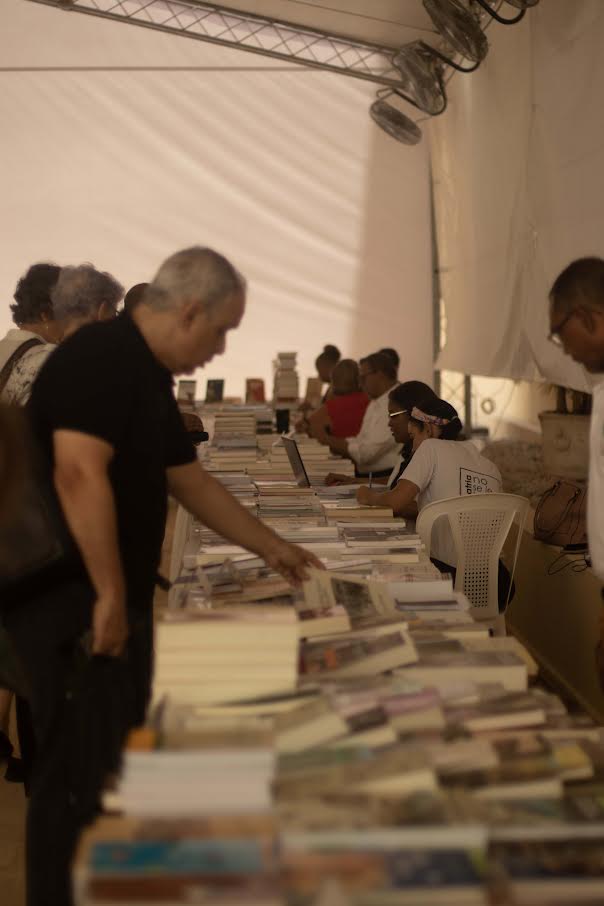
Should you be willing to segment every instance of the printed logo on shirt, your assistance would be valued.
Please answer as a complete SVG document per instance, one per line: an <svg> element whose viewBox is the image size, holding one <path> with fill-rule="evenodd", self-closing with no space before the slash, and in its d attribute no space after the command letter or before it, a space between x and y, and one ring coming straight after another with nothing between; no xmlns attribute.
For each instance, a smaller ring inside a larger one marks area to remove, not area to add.
<svg viewBox="0 0 604 906"><path fill-rule="evenodd" d="M491 493L496 493L499 489L499 483L493 476L464 468L460 468L460 496L469 495Z"/></svg>

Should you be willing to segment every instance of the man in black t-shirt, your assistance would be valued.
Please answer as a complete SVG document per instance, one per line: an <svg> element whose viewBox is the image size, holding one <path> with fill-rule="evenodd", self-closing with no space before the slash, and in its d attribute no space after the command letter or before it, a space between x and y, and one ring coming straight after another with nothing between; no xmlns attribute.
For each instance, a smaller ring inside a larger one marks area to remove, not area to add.
<svg viewBox="0 0 604 906"><path fill-rule="evenodd" d="M28 821L28 906L64 906L71 901L67 870L80 827L93 816L103 775L115 765L120 742L128 728L143 719L150 688L152 639L152 597L164 531L168 491L197 518L222 535L263 557L268 564L296 583L304 577L306 564L320 565L310 553L283 540L252 516L199 464L172 394L172 374L191 372L224 352L227 332L239 326L245 307L245 281L226 259L209 249L194 248L175 254L164 263L132 314L80 329L50 356L33 387L30 408L35 434L54 471L55 487L78 553L59 579L9 612L6 622L30 679L32 712L40 755L35 765ZM75 666L87 630L93 656L83 674Z"/></svg>

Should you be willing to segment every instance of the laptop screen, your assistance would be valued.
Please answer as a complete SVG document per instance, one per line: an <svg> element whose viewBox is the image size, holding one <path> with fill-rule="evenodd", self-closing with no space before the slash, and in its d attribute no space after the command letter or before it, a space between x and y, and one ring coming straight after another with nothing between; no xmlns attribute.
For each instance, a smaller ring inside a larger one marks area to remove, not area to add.
<svg viewBox="0 0 604 906"><path fill-rule="evenodd" d="M311 487L310 482L296 441L283 435L282 442L286 451L296 482L299 487Z"/></svg>

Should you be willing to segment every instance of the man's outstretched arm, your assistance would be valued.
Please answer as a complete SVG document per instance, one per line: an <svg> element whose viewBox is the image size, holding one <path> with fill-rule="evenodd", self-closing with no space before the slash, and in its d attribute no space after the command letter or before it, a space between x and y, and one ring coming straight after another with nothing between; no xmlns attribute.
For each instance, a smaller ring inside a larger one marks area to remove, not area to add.
<svg viewBox="0 0 604 906"><path fill-rule="evenodd" d="M260 556L273 568L294 584L298 584L305 579L307 566L323 567L321 563L313 554L298 546L286 542L251 514L215 479L204 470L199 463L195 462L167 469L168 482L171 493L181 505L212 530L234 543L244 547Z"/></svg>

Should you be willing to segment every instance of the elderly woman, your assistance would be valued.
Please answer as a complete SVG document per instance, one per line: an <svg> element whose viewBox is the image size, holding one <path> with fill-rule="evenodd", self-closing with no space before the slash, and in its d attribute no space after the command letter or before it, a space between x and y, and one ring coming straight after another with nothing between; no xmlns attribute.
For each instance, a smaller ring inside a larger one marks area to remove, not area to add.
<svg viewBox="0 0 604 906"><path fill-rule="evenodd" d="M124 295L124 287L108 273L99 271L90 264L83 264L76 267L62 267L58 280L51 293L54 315L56 320L62 328L64 337L71 335L80 327L87 323L112 319L117 313L117 307Z"/></svg>
<svg viewBox="0 0 604 906"><path fill-rule="evenodd" d="M50 293L60 275L60 267L54 264L40 263L32 266L18 282L14 295L15 302L10 307L15 325L0 342L0 399L9 404L24 405L28 401L34 379L46 358L54 349L62 334L61 326L55 321Z"/></svg>
<svg viewBox="0 0 604 906"><path fill-rule="evenodd" d="M28 402L33 383L46 359L60 339L67 337L86 323L113 318L117 312L117 306L124 294L124 289L110 274L99 272L90 264L60 268L54 265L40 264L31 267L25 276L20 280L15 293L16 304L10 307L18 330L11 330L0 344L0 394L6 402L23 405ZM8 726L12 694L0 688L0 762L11 757L13 748L8 738ZM17 709L22 752L32 747L24 738L26 718ZM9 761L8 779L20 780L23 775L20 766L13 760ZM25 353L19 356L19 351L25 345Z"/></svg>

